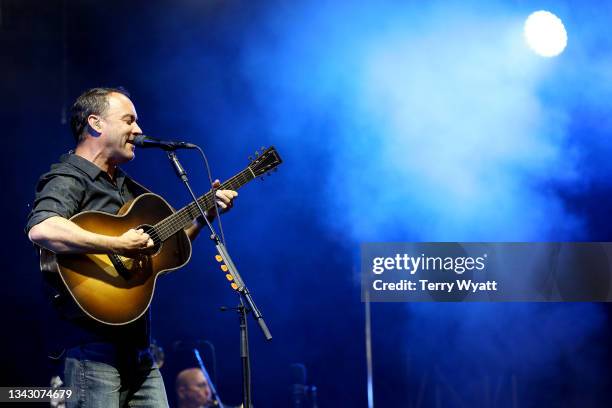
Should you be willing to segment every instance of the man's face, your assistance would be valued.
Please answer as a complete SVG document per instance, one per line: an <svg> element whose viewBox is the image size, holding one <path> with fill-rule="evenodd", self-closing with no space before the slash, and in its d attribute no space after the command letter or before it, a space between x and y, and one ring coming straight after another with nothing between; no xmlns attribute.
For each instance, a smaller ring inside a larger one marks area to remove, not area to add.
<svg viewBox="0 0 612 408"><path fill-rule="evenodd" d="M185 392L185 399L198 406L208 406L211 402L211 398L212 394L209 386L201 370L197 370L186 379Z"/></svg>
<svg viewBox="0 0 612 408"><path fill-rule="evenodd" d="M137 114L134 106L128 97L119 93L111 93L106 97L109 104L108 109L100 116L99 125L100 141L102 142L106 154L111 161L118 164L132 160L134 157L134 151L135 147L131 142L135 136L143 132L137 124Z"/></svg>

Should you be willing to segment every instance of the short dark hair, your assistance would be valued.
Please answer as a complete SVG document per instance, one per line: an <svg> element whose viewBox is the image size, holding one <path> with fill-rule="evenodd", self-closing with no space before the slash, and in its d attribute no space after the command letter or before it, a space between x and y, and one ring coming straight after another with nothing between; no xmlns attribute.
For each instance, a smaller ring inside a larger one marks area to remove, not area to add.
<svg viewBox="0 0 612 408"><path fill-rule="evenodd" d="M129 92L123 87L112 88L108 87L96 87L88 90L81 94L76 100L71 109L71 117L70 122L71 130L77 144L85 139L85 130L87 127L87 118L91 115L102 115L109 107L107 96L112 93L119 93L124 95L129 98Z"/></svg>

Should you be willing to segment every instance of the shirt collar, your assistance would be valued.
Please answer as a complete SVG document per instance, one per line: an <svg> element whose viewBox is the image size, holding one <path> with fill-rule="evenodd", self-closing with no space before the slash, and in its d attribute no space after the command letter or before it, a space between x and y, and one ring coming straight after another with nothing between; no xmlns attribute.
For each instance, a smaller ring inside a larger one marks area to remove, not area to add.
<svg viewBox="0 0 612 408"><path fill-rule="evenodd" d="M70 151L68 154L64 154L60 157L60 161L70 164L87 174L93 181L104 172L100 168L90 161ZM115 175L115 179L118 186L120 187L123 185L125 178L125 174L118 166Z"/></svg>

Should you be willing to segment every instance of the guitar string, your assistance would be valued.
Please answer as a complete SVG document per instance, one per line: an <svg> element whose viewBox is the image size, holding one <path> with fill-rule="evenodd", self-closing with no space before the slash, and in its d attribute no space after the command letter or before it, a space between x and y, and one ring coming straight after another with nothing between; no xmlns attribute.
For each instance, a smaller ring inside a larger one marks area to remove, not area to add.
<svg viewBox="0 0 612 408"><path fill-rule="evenodd" d="M154 245L158 245L170 236L173 229L180 230L178 227L187 223L184 215L191 212L185 208L171 215L172 219L156 224L158 226L153 226L154 233L152 235L151 233ZM207 192L207 195L201 197L197 200L203 204L207 207L209 200L209 196Z"/></svg>
<svg viewBox="0 0 612 408"><path fill-rule="evenodd" d="M180 230L182 225L186 226L193 218L189 215L193 212L196 212L197 206L192 202L166 219L161 221L153 227L155 234L153 237L154 246L160 244L166 239L173 235ZM249 175L248 168L224 182L217 190L230 188L231 189L239 188L254 177L249 179ZM207 209L209 209L210 202L212 197L212 190L203 195L197 201ZM185 219L185 215L187 215L188 219ZM176 229L174 233L170 234L170 233ZM239 182L234 185L234 182Z"/></svg>
<svg viewBox="0 0 612 408"><path fill-rule="evenodd" d="M192 217L192 214L197 212L195 203L191 203L179 211L170 216L171 218L157 224L154 227L153 241L156 246L183 228L187 227L189 223L196 217ZM211 206L212 197L212 192L208 192L207 194L197 199L199 203L208 210ZM220 189L233 188L233 183L224 183L224 185L220 186Z"/></svg>
<svg viewBox="0 0 612 408"><path fill-rule="evenodd" d="M197 207L195 203L191 203L172 215L170 220L167 219L157 224L153 227L158 236L162 235L167 237L158 239L153 239L155 245L160 243L180 230L183 225L186 227L193 219L190 215L192 212L196 212ZM229 187L233 189L240 187L256 177L253 171L249 166L247 168L226 181L217 189L225 189ZM212 190L210 191L203 196L198 198L198 202L203 201L204 205L211 208L214 203L210 203ZM237 182L236 188L233 186L234 182ZM185 219L185 215L187 215L188 219Z"/></svg>
<svg viewBox="0 0 612 408"><path fill-rule="evenodd" d="M165 235L180 226L186 224L193 219L190 215L196 211L197 206L193 202L175 213L165 220L160 221L155 227L158 233L162 235ZM239 181L236 186L239 186L245 183L246 179L243 174L238 174L221 185L218 189L236 188L234 185L234 181ZM208 208L212 200L212 191L210 191L198 199L198 202ZM187 214L188 218L184 218Z"/></svg>
<svg viewBox="0 0 612 408"><path fill-rule="evenodd" d="M186 226L193 220L191 214L195 212L197 213L197 206L193 202L169 217L173 217L169 220L162 221L154 226L158 235L169 237L179 230L183 225ZM221 185L218 189L234 189L244 184L249 181L247 173L243 175L244 171L231 178ZM212 191L208 191L204 196L197 198L201 205L203 204L207 209L212 208ZM175 230L177 230L171 234L169 233ZM234 186L236 180L237 182Z"/></svg>
<svg viewBox="0 0 612 408"><path fill-rule="evenodd" d="M155 231L159 239L154 239L154 243L157 245L176 233L180 229L187 227L192 220L196 218L198 211L197 207L194 202L190 204L174 214L171 218L156 224ZM249 181L249 178L242 174L228 181L219 187L219 189L236 189ZM197 200L207 210L213 207L216 197L211 191Z"/></svg>

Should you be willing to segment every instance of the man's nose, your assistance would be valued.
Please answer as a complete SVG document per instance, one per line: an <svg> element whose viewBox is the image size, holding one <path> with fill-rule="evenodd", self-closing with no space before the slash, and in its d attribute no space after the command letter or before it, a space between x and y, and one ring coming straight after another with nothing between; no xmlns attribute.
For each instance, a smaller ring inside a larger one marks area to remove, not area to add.
<svg viewBox="0 0 612 408"><path fill-rule="evenodd" d="M136 123L135 122L135 126L133 130L133 133L142 134L143 134L143 132L139 125Z"/></svg>

